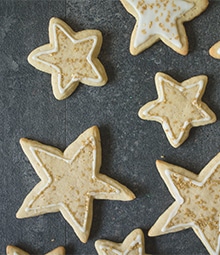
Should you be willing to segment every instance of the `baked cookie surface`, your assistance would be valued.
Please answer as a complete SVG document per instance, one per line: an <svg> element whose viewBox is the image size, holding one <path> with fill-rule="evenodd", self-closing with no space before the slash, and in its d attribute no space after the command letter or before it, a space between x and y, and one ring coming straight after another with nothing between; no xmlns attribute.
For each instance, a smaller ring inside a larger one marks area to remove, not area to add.
<svg viewBox="0 0 220 255"><path fill-rule="evenodd" d="M128 201L135 198L134 194L123 185L105 175L99 173L101 162L101 152L100 137L98 128L94 126L90 128L83 133L71 144L62 152L56 148L42 144L38 142L22 138L21 143L22 148L41 180L26 197L22 205L17 213L17 218L24 218L60 211L63 216L72 227L79 238L82 242L86 242L89 236L92 221L93 207L92 199L104 199Z"/></svg>
<svg viewBox="0 0 220 255"><path fill-rule="evenodd" d="M218 59L220 59L220 41L216 43L210 48L209 52L212 57Z"/></svg>
<svg viewBox="0 0 220 255"><path fill-rule="evenodd" d="M157 161L156 164L159 172L175 201L159 218L150 230L149 233L150 236L156 236L179 231L189 228L192 228L211 255L219 255L220 251L220 235L219 231L220 217L220 154L217 154L198 175L178 166L161 161Z"/></svg>
<svg viewBox="0 0 220 255"><path fill-rule="evenodd" d="M6 249L6 254L9 255L30 255L30 254L15 246L8 245ZM64 247L61 247L61 246L51 251L44 255L65 255L65 251Z"/></svg>
<svg viewBox="0 0 220 255"><path fill-rule="evenodd" d="M208 0L120 0L128 12L132 14L136 19L136 24L132 33L130 45L130 50L131 54L136 55L148 48L153 44L160 39L161 40L175 51L185 56L188 52L188 41L185 29L182 22L188 21L194 18L203 12L207 8L208 4Z"/></svg>
<svg viewBox="0 0 220 255"><path fill-rule="evenodd" d="M147 103L140 109L138 114L141 119L157 121L161 124L169 142L174 148L178 147L186 140L189 135L189 130L193 127L209 124L216 121L216 116L201 99L205 90L207 82L207 77L203 75L193 77L181 83L177 82L173 78L166 74L158 72L155 77L155 82L158 95L158 99Z"/></svg>
<svg viewBox="0 0 220 255"><path fill-rule="evenodd" d="M150 254L145 254L145 248L144 235L141 229L136 229L130 233L125 239L122 243L117 243L106 240L98 240L95 242L95 246L98 253L98 255L144 255L148 255Z"/></svg>
<svg viewBox="0 0 220 255"><path fill-rule="evenodd" d="M72 94L80 82L92 86L102 86L106 84L107 80L107 76L103 66L97 57L100 51L102 43L102 35L100 31L96 30L86 30L79 32L75 32L63 21L57 18L51 18L49 25L49 33L50 43L39 47L32 51L28 57L28 62L36 68L44 72L51 74L51 80L54 96L59 100L65 99Z"/></svg>

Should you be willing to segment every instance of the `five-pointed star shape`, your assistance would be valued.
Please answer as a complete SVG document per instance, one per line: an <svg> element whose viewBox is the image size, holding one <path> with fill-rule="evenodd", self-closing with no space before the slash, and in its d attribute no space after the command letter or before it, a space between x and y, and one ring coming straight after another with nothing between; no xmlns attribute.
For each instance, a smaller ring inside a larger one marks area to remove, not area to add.
<svg viewBox="0 0 220 255"><path fill-rule="evenodd" d="M200 173L198 176L185 169L162 161L157 161L156 164L160 174L167 186L170 192L176 201L161 215L149 232L149 236L155 236L186 229L191 227L202 242L211 255L220 255L220 176L220 152L208 164Z"/></svg>
<svg viewBox="0 0 220 255"><path fill-rule="evenodd" d="M211 56L217 59L220 59L220 41L216 43L210 48L209 52Z"/></svg>
<svg viewBox="0 0 220 255"><path fill-rule="evenodd" d="M30 255L30 254L17 247L9 245L8 245L6 249L6 254L9 255ZM65 255L65 251L64 247L60 246L46 254L44 255Z"/></svg>
<svg viewBox="0 0 220 255"><path fill-rule="evenodd" d="M60 211L63 216L72 227L82 242L86 242L88 238L90 231L92 219L92 213L93 199L104 199L128 201L135 198L134 194L123 185L105 175L99 173L101 162L101 150L99 129L95 126L90 128L78 137L76 141L69 145L63 153L56 148L42 144L38 142L22 138L21 145L24 151L41 180L26 197L21 207L17 213L17 218L22 218Z"/></svg>
<svg viewBox="0 0 220 255"><path fill-rule="evenodd" d="M132 14L136 19L137 21L135 26L131 37L130 50L131 54L136 55L148 48L153 44L160 39L167 45L180 54L185 55L188 53L188 41L183 22L188 21L192 19L200 14L205 10L208 5L208 0L204 0L200 1L196 0L191 0L189 1L183 0L120 0L128 12Z"/></svg>
<svg viewBox="0 0 220 255"><path fill-rule="evenodd" d="M100 31L96 30L86 30L76 33L63 21L57 18L51 18L49 25L49 33L50 43L42 46L32 51L28 57L29 63L41 71L46 72L52 75L51 80L54 96L60 100L64 99L74 92L80 82L93 86L101 86L106 84L107 80L105 69L97 57L100 51L102 43L102 35Z"/></svg>
<svg viewBox="0 0 220 255"><path fill-rule="evenodd" d="M99 255L148 255L145 252L144 236L141 229L136 229L130 233L123 242L124 243L115 243L110 241L104 240L98 240L95 242L95 246L97 251Z"/></svg>
<svg viewBox="0 0 220 255"><path fill-rule="evenodd" d="M182 144L187 138L192 127L204 125L215 122L217 117L201 99L205 90L207 82L207 77L203 75L193 77L181 83L179 83L166 74L160 72L156 74L155 79L156 87L158 95L158 99L145 104L139 111L139 117L145 120L153 120L161 123L167 137L171 145L176 148Z"/></svg>

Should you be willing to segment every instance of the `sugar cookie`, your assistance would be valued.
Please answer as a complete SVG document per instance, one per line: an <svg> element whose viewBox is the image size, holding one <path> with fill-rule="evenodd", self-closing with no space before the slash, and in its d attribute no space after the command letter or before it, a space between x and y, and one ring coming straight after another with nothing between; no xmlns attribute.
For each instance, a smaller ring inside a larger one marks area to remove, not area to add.
<svg viewBox="0 0 220 255"><path fill-rule="evenodd" d="M30 255L30 254L15 246L8 245L6 249L6 254L9 255ZM51 251L44 255L65 255L65 251L64 247L61 246Z"/></svg>
<svg viewBox="0 0 220 255"><path fill-rule="evenodd" d="M86 242L89 236L92 221L93 207L92 199L104 199L128 201L135 198L134 194L124 186L103 174L99 173L101 162L101 151L100 136L98 128L94 126L88 129L82 134L62 152L56 148L42 144L38 142L22 138L20 142L23 150L27 156L41 180L26 197L22 205L17 213L17 218L24 218L60 211L63 216L72 227L79 238L82 242Z"/></svg>
<svg viewBox="0 0 220 255"><path fill-rule="evenodd" d="M120 0L128 12L132 14L136 19L136 24L132 33L130 45L130 50L131 54L136 55L149 47L160 39L167 45L180 54L185 55L188 53L188 41L185 29L183 25L183 22L191 20L202 13L206 9L208 5L208 0Z"/></svg>
<svg viewBox="0 0 220 255"><path fill-rule="evenodd" d="M128 255L126 254L133 255L148 255L146 254L145 253L145 246L144 237L143 233L141 229L136 229L130 233L123 242L124 243L117 243L105 240L98 240L95 242L95 246L98 253L98 255Z"/></svg>
<svg viewBox="0 0 220 255"><path fill-rule="evenodd" d="M50 43L39 47L31 52L28 58L28 62L36 68L44 72L51 74L51 81L54 95L57 99L61 100L66 98L72 94L80 82L92 86L102 86L106 84L107 80L107 76L103 66L97 57L100 51L102 43L102 35L100 31L96 30L86 30L79 32L75 32L63 21L57 18L51 18L49 26L49 33Z"/></svg>
<svg viewBox="0 0 220 255"><path fill-rule="evenodd" d="M176 81L168 75L160 72L156 74L155 79L156 87L158 95L158 99L147 103L138 112L140 119L157 121L161 124L168 139L171 145L176 148L182 144L186 140L189 135L190 128L212 123L216 121L216 116L201 99L205 90L207 82L207 76L202 75L193 77L181 83Z"/></svg>
<svg viewBox="0 0 220 255"><path fill-rule="evenodd" d="M149 233L150 236L156 236L179 231L189 228L192 228L198 237L211 255L220 255L220 235L219 231L220 221L220 153L214 157L198 175L178 166L161 161L157 161L156 164L159 172L175 201L159 218L150 230Z"/></svg>

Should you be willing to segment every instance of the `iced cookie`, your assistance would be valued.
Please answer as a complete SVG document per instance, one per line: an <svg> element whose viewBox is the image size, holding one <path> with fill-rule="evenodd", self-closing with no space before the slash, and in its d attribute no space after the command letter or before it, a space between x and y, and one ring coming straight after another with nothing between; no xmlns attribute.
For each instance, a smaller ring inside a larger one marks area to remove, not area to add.
<svg viewBox="0 0 220 255"><path fill-rule="evenodd" d="M149 232L149 236L156 236L178 231L183 230L191 227L211 255L220 255L220 234L219 230L220 222L220 153L215 157L214 157L198 175L178 166L161 161L157 161L156 164L159 172L175 201L159 218Z"/></svg>
<svg viewBox="0 0 220 255"><path fill-rule="evenodd" d="M148 255L146 254L145 253L145 246L144 237L143 233L141 229L136 229L130 233L123 242L124 243L117 243L105 240L98 240L95 242L95 246L98 253L98 255Z"/></svg>
<svg viewBox="0 0 220 255"><path fill-rule="evenodd" d="M6 254L9 255L30 255L30 254L22 250L21 249L14 246L8 245L10 246L7 246L6 250ZM62 247L60 246L46 254L44 255L65 255L65 251L64 247Z"/></svg>
<svg viewBox="0 0 220 255"><path fill-rule="evenodd" d="M28 57L28 62L36 68L44 72L51 74L51 81L54 95L57 99L61 100L66 98L72 94L80 82L87 85L94 86L101 86L106 84L107 80L105 69L97 57L100 51L102 43L102 35L100 31L96 30L86 30L79 32L75 32L63 21L57 18L51 18L49 26L49 37L50 43L42 46L32 51Z"/></svg>
<svg viewBox="0 0 220 255"><path fill-rule="evenodd" d="M136 55L149 47L160 39L167 45L180 54L185 55L188 53L188 41L185 29L183 25L183 22L189 21L199 15L207 8L208 4L208 0L120 0L128 12L132 14L136 19L136 24L132 33L130 45L130 50L131 54Z"/></svg>
<svg viewBox="0 0 220 255"><path fill-rule="evenodd" d="M209 51L210 54L213 58L220 59L220 41L218 42L211 47Z"/></svg>
<svg viewBox="0 0 220 255"><path fill-rule="evenodd" d="M186 140L189 135L189 130L193 127L209 124L216 121L216 116L201 99L205 90L207 82L207 76L202 75L193 77L180 83L176 81L168 75L160 72L156 74L155 79L156 87L158 95L158 99L147 103L138 112L140 119L157 121L161 124L170 143L175 148L179 146Z"/></svg>
<svg viewBox="0 0 220 255"><path fill-rule="evenodd" d="M134 194L124 186L103 174L99 173L101 164L101 147L99 129L95 126L88 129L82 134L62 152L56 148L42 144L41 143L23 138L20 141L22 148L41 180L26 197L21 207L17 213L17 218L25 218L60 211L63 216L72 227L79 238L82 242L86 242L89 236L92 221L93 207L93 199L104 199L128 201L135 198Z"/></svg>

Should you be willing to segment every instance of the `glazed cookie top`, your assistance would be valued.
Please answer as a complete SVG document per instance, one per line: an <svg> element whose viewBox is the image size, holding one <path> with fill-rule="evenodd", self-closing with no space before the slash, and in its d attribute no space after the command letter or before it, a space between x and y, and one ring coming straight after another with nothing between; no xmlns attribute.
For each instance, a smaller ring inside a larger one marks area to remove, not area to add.
<svg viewBox="0 0 220 255"><path fill-rule="evenodd" d="M93 199L101 199L120 200L124 201L131 200L135 198L134 194L124 186L111 178L99 173L101 165L101 150L100 137L98 128L94 126L88 129L82 134L62 152L56 148L42 144L36 141L29 140L24 138L21 139L21 145L23 149L41 180L26 197L21 207L17 213L17 218L22 218L35 216L47 213L56 212L60 211L63 216L72 227L82 242L86 242L89 236L91 226L93 210L92 203Z"/></svg>
<svg viewBox="0 0 220 255"><path fill-rule="evenodd" d="M116 243L106 240L98 240L95 242L95 246L97 251L99 255L148 255L145 252L144 236L141 229L136 229L130 233L123 242L124 243Z"/></svg>
<svg viewBox="0 0 220 255"><path fill-rule="evenodd" d="M166 44L182 55L186 55L188 52L188 43L186 34L185 30L183 26L183 22L190 20L201 13L208 5L208 1L206 0L199 1L197 0L154 0L121 0L122 3L128 11L136 18L137 22L133 31L131 40L130 49L131 53L134 55L138 54L145 49L149 47L158 40L160 39Z"/></svg>
<svg viewBox="0 0 220 255"><path fill-rule="evenodd" d="M181 83L176 81L168 75L163 73L158 72L155 77L156 88L158 95L158 99L147 103L139 110L139 117L145 120L153 120L161 123L168 140L173 147L178 147L187 139L190 129L194 127L208 124L216 121L216 116L201 99L205 90L207 82L207 77L203 75L193 77Z"/></svg>
<svg viewBox="0 0 220 255"><path fill-rule="evenodd" d="M51 18L49 26L49 31L50 43L39 47L30 53L28 60L31 65L40 70L51 74L52 76L51 81L53 89L54 95L59 100L67 98L77 87L80 82L92 86L101 86L106 84L107 78L104 68L97 57L99 53L102 43L102 35L100 31L96 30L86 30L79 32L75 32L63 21L57 18Z"/></svg>
<svg viewBox="0 0 220 255"><path fill-rule="evenodd" d="M151 229L149 233L150 236L155 236L178 231L192 227L194 231L200 239L211 255L219 255L220 249L220 235L219 231L220 217L220 154L219 154L211 160L205 168L201 171L199 175L196 175L183 168L161 161L157 161L157 167L160 174L167 186L170 192L175 199L176 200L160 217Z"/></svg>

